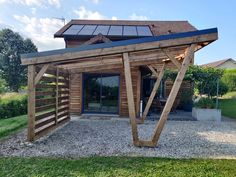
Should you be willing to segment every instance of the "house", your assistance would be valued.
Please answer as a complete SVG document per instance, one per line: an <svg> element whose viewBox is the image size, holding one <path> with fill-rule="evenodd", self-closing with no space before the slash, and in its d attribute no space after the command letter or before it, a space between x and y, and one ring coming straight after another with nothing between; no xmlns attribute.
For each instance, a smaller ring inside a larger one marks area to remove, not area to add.
<svg viewBox="0 0 236 177"><path fill-rule="evenodd" d="M231 58L227 58L229 59L225 59L216 61L209 63L207 63L200 66L207 67L217 68L224 69L236 69L236 61Z"/></svg>
<svg viewBox="0 0 236 177"><path fill-rule="evenodd" d="M198 30L186 21L121 21L101 20L97 21L87 20L72 20L56 33L54 37L59 37L64 38L66 46L65 49L26 54L21 55L21 59L22 65L28 65L28 140L33 141L66 122L70 120L71 113L83 114L87 113L100 114L113 114L121 116L128 116L130 119L134 145L139 146L155 146L172 107L177 99L179 91L186 85L182 82L189 65L194 62L194 53L214 41L218 39L218 35L217 28ZM160 87L158 96L167 98L158 124L150 141L143 140L139 139L137 125L138 120L143 123L155 98L159 85ZM175 81L167 84L162 82L163 75L166 68L179 70ZM156 78L148 95L144 111L140 118L140 102L143 97L143 92L149 88L141 89L150 84L152 78ZM143 79L149 77L149 81ZM162 85L167 85L163 89Z"/></svg>
<svg viewBox="0 0 236 177"><path fill-rule="evenodd" d="M168 34L173 34L181 32L193 31L197 29L186 21L124 21L114 20L116 21L108 20L72 20L55 34L54 37L59 38L64 38L66 48L71 48L83 45L90 45L94 44L114 41L118 41L154 36L158 36ZM74 89L71 93L70 108L72 113L80 114L83 113L117 114L122 117L128 117L128 110L127 97L125 87L124 71L106 69L98 72L83 72L72 75L71 89ZM144 105L142 107L144 108L150 95L153 86L155 82L155 78L151 77L151 71L144 67L132 67L132 74L134 85L134 93L137 115L140 111L140 99L143 100ZM170 80L162 83L158 93L155 97L167 98L169 94L173 84ZM182 85L181 90L191 89L190 83L184 82ZM174 64L172 64L171 68L176 68ZM157 64L160 70L161 66ZM150 110L156 111L154 108ZM152 108L156 106L157 105L153 105Z"/></svg>

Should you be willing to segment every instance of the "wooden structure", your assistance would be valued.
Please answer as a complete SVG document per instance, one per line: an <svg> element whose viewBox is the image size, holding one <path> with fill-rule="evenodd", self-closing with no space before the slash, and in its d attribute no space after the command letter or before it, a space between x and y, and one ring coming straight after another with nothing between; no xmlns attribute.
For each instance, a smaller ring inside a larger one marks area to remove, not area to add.
<svg viewBox="0 0 236 177"><path fill-rule="evenodd" d="M84 45L80 47L44 52L22 55L22 65L28 65L28 79L29 101L28 115L29 119L28 139L32 141L44 134L49 130L58 126L70 119L69 113L70 101L70 93L73 89L70 83L74 81L73 74L87 71L94 72L102 72L105 70L118 70L122 71L125 81L125 85L128 107L128 111L132 128L133 142L135 146L145 146L152 147L156 146L158 140L172 106L177 95L186 71L194 57L194 52L214 41L218 38L217 29L212 29L202 30L180 33L163 35L161 36L147 37L114 42L108 42L100 44L88 45ZM138 135L138 130L137 121L140 120L137 113L138 96L134 94L134 84L136 84L132 77L132 71L141 66L149 68L153 73L157 79L150 97L147 104L141 121L144 121L159 85L165 69L172 65L173 63L179 71L170 93L159 121L155 129L152 137L148 140L141 140Z"/></svg>

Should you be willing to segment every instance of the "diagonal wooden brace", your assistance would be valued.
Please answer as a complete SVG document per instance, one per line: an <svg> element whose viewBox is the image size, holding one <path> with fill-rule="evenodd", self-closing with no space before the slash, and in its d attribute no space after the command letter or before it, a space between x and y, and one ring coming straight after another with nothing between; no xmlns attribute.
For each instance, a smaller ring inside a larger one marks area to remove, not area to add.
<svg viewBox="0 0 236 177"><path fill-rule="evenodd" d="M155 73L154 73L157 77L157 79L155 83L152 91L149 98L144 111L143 114L142 118L141 119L141 123L143 123L147 115L152 103L155 96L159 87L162 77L163 78L165 67L165 63L164 63L159 74Z"/></svg>
<svg viewBox="0 0 236 177"><path fill-rule="evenodd" d="M173 105L173 104L178 92L181 85L186 72L189 66L191 61L194 56L194 52L195 50L196 44L191 44L191 45L188 49L187 53L185 57L181 67L176 78L173 86L170 93L164 108L157 125L155 128L154 133L152 137L152 144L156 146L158 140L163 129L169 113Z"/></svg>
<svg viewBox="0 0 236 177"><path fill-rule="evenodd" d="M46 72L50 65L51 64L45 64L38 73L35 77L35 82L34 80L36 86L37 82L38 83L43 76L45 72Z"/></svg>
<svg viewBox="0 0 236 177"><path fill-rule="evenodd" d="M181 63L173 56L175 55L171 55L173 54L167 49L162 49L162 50L165 54L171 61L178 69L179 71L181 67Z"/></svg>

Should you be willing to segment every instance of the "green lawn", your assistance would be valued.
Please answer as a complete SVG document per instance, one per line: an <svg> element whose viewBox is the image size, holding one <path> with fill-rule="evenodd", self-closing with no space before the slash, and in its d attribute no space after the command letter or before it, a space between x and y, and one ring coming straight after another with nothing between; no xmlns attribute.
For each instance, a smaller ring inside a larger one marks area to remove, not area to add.
<svg viewBox="0 0 236 177"><path fill-rule="evenodd" d="M229 92L221 98L219 103L221 104L219 104L221 111L222 109L222 115L232 118L236 119L236 91L232 92Z"/></svg>
<svg viewBox="0 0 236 177"><path fill-rule="evenodd" d="M158 176L165 177L167 176L172 177L197 176L195 177L208 176L216 177L218 176L233 177L236 173L236 160L214 160L192 159L187 160L155 158L135 157L91 157L89 158L84 158L76 160L62 159L34 158L0 158L0 176L35 176L39 177L40 176L44 177L53 176L90 176L88 177L97 176L105 177L108 176L136 176L134 177L143 176Z"/></svg>
<svg viewBox="0 0 236 177"><path fill-rule="evenodd" d="M0 139L12 134L13 134L19 130L26 126L27 122L27 115L22 115L24 116L19 116L11 118L5 119L0 119Z"/></svg>

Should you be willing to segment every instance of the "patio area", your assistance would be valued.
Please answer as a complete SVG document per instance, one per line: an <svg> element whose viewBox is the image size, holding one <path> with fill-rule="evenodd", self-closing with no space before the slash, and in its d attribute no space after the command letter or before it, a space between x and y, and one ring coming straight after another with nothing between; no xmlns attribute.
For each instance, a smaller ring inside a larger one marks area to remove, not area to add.
<svg viewBox="0 0 236 177"><path fill-rule="evenodd" d="M236 159L236 121L231 121L224 120L220 123L199 121L168 121L161 136L158 146L154 148L140 147L135 147L132 143L131 126L128 119L113 118L104 120L88 119L80 119L76 116L72 116L72 120L49 135L40 139L33 143L26 142L26 130L23 131L5 140L0 143L0 156L46 156L75 158L91 156L115 156L119 155L138 156L151 156L160 157L183 158L232 158ZM144 124L138 125L141 138L149 138L152 134L153 130L155 127L155 122L151 120L146 120Z"/></svg>

